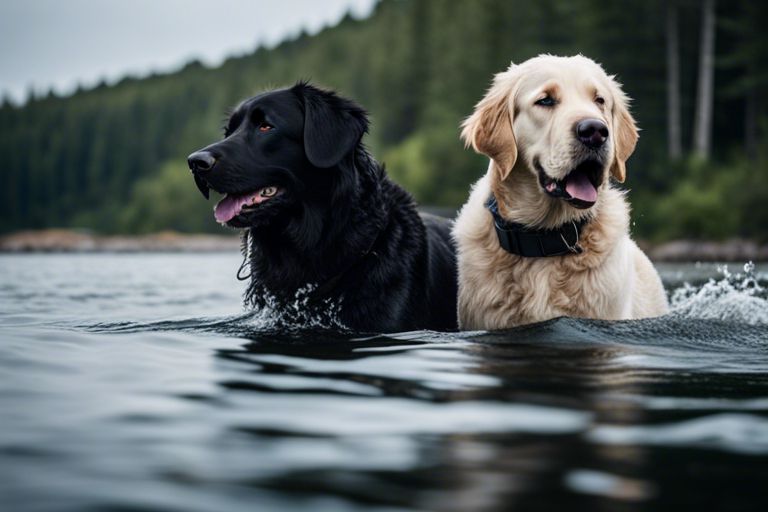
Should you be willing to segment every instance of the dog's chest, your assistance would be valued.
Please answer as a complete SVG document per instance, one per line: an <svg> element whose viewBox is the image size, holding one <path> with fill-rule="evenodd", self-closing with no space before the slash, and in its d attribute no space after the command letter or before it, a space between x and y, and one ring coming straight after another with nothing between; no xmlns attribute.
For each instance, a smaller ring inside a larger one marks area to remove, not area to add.
<svg viewBox="0 0 768 512"><path fill-rule="evenodd" d="M620 288L613 276L606 275L604 269L585 268L580 266L576 260L568 261L563 258L556 259L521 259L509 268L507 275L511 277L505 290L498 294L495 301L496 307L507 312L516 324L535 322L561 316L596 318L621 318L624 300Z"/></svg>

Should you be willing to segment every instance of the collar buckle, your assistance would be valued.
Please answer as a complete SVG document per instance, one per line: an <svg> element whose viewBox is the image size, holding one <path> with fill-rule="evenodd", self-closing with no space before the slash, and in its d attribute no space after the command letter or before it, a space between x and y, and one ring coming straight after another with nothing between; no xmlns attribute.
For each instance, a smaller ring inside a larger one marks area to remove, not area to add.
<svg viewBox="0 0 768 512"><path fill-rule="evenodd" d="M494 196L491 196L486 205L493 217L495 230L497 234L500 246L509 253L525 257L545 257L562 256L570 254L582 254L584 250L580 243L580 231L587 221L585 220L578 223L571 221L558 228L545 230L531 229L522 224L505 221L498 212L498 205Z"/></svg>

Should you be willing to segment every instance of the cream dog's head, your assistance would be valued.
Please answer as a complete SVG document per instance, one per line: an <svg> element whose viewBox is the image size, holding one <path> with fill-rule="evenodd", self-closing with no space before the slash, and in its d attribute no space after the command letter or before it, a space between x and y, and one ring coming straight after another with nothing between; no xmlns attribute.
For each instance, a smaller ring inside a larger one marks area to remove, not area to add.
<svg viewBox="0 0 768 512"><path fill-rule="evenodd" d="M626 174L625 163L634 150L638 137L636 125L627 108L628 99L614 79L608 76L598 64L584 56L564 57L542 55L524 62L496 75L492 86L473 113L463 124L462 137L467 145L492 158L495 179L499 184L508 179L513 170L532 173L538 183L538 192L547 196L553 206L565 202L568 208L585 209L593 206L610 173L617 181L623 182Z"/></svg>

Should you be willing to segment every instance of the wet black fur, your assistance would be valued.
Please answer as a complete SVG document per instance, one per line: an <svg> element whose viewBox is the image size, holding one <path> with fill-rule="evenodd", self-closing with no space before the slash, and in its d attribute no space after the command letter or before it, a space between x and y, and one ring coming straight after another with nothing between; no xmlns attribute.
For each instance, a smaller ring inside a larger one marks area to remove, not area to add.
<svg viewBox="0 0 768 512"><path fill-rule="evenodd" d="M352 101L301 82L294 87L266 93L244 101L230 117L224 140L203 149L215 155L216 163L210 173L198 173L213 190L241 194L277 184L285 192L233 219L227 224L244 229L244 241L249 255L250 281L245 300L257 307L263 306L273 297L279 304L293 304L298 290L312 284L316 286L307 306L322 309L327 300L340 305L339 321L353 330L390 332L418 329L452 330L456 328L456 271L455 252L450 235L450 221L417 213L412 197L387 177L383 167L370 156L360 140L369 127L366 113ZM265 134L257 130L261 122L274 127Z"/></svg>

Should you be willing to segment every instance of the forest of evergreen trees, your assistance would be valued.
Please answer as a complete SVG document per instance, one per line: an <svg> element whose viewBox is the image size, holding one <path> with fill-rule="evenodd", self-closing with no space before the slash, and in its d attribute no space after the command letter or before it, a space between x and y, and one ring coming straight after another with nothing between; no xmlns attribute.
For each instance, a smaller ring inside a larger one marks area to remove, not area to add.
<svg viewBox="0 0 768 512"><path fill-rule="evenodd" d="M185 155L221 136L221 125L228 109L243 98L265 89L307 79L355 98L370 111L374 126L366 141L377 158L385 162L391 175L425 204L456 207L466 199L469 185L486 170L485 159L464 149L458 137L458 125L484 93L494 73L539 53L584 54L595 59L623 83L642 131L638 149L629 162L627 183L634 212L634 235L653 240L686 238L768 237L768 30L768 2L696 0L640 0L608 2L601 0L409 0L381 0L370 17L359 21L350 17L316 35L301 35L274 48L260 48L210 69L194 61L177 72L103 85L65 97L32 97L21 107L5 99L0 107L0 153L3 181L0 204L0 232L42 227L78 227L104 232L136 233L168 229L187 231L216 230L208 204L199 196L186 168ZM715 81L712 95L700 92L707 76ZM709 145L701 147L702 132Z"/></svg>

